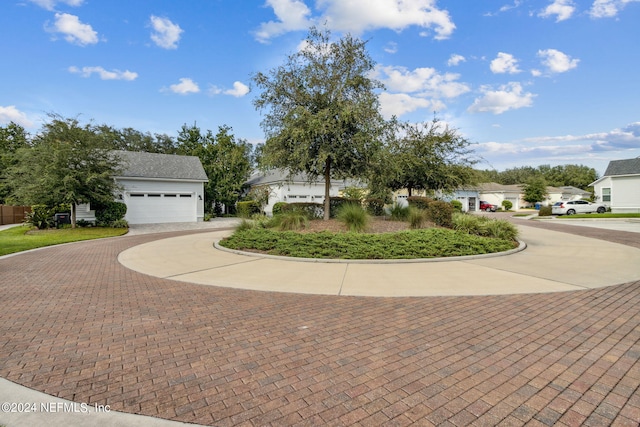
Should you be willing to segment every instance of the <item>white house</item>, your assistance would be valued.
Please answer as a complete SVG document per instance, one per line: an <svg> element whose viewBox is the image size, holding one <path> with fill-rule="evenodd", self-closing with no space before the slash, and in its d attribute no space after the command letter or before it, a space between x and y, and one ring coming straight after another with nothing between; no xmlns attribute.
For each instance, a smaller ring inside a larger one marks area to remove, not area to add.
<svg viewBox="0 0 640 427"><path fill-rule="evenodd" d="M115 154L122 159L122 174L114 178L123 189L121 195L122 199L127 206L126 220L131 224L181 222L191 222L202 221L204 217L204 183L209 181L199 158L195 156L186 156L138 152L119 151Z"/></svg>
<svg viewBox="0 0 640 427"><path fill-rule="evenodd" d="M602 177L590 184L594 189L594 193L597 201L602 203L611 208L612 213L619 213L640 212L640 157L637 158L611 161Z"/></svg>
<svg viewBox="0 0 640 427"><path fill-rule="evenodd" d="M289 175L287 171L280 169L276 169L265 172L255 171L247 182L248 187L267 187L269 191L268 203L264 208L266 215L272 215L273 206L278 202L296 203L311 202L320 204L324 202L325 180L320 176L317 181L310 181L305 174L301 174ZM338 197L345 188L358 185L354 180L343 180L331 179L330 197Z"/></svg>
<svg viewBox="0 0 640 427"><path fill-rule="evenodd" d="M112 152L121 160L121 174L114 178L121 188L116 198L128 205L125 217L129 224L184 222L193 222L202 221L204 217L204 184L208 179L199 158L194 156L184 156L141 152L116 151ZM89 204L78 205L76 216L77 220L95 221L95 211L90 208Z"/></svg>

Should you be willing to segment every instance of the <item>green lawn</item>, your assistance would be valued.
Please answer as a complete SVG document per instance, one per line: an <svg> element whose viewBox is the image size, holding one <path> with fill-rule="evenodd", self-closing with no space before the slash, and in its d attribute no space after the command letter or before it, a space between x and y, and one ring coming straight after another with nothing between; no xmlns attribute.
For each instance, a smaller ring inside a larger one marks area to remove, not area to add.
<svg viewBox="0 0 640 427"><path fill-rule="evenodd" d="M129 230L125 228L103 228L99 227L67 229L36 230L30 227L24 226L15 227L0 231L0 256L32 249L48 246L78 241L95 239L118 236L125 234Z"/></svg>
<svg viewBox="0 0 640 427"><path fill-rule="evenodd" d="M300 233L292 231L277 231L259 228L253 228L237 231L230 237L221 241L221 245L230 249L247 250L255 250L274 255L309 258L354 259L409 259L474 255L506 251L517 247L518 243L510 240L482 237L452 230L437 228L378 234L316 232L318 233Z"/></svg>

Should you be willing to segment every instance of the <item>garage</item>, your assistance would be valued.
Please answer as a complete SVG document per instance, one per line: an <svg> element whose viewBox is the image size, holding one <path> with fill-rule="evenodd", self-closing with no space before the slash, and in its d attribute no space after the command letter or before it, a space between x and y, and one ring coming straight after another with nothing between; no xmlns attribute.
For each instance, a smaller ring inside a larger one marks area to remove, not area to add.
<svg viewBox="0 0 640 427"><path fill-rule="evenodd" d="M197 221L197 206L196 199L192 193L154 193L132 192L126 195L125 202L127 206L126 220L131 224L163 223L176 222L193 222Z"/></svg>
<svg viewBox="0 0 640 427"><path fill-rule="evenodd" d="M208 179L199 158L194 156L185 156L138 152L120 152L116 152L122 161L122 173L115 178L121 188L119 199L127 205L127 211L125 218L129 224L143 224L202 221L204 217L204 185Z"/></svg>

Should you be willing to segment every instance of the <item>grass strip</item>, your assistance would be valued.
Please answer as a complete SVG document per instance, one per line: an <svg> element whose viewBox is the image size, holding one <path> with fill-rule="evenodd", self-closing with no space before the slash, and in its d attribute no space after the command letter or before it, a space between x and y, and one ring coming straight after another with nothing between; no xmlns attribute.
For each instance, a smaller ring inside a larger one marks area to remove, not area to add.
<svg viewBox="0 0 640 427"><path fill-rule="evenodd" d="M309 258L336 259L409 259L473 255L500 252L514 249L519 243L510 240L482 237L446 229L428 229L376 234L319 232L315 233L299 233L291 231L278 231L267 229L253 228L236 232L219 243L225 247L238 250L255 250L273 255Z"/></svg>
<svg viewBox="0 0 640 427"><path fill-rule="evenodd" d="M91 227L85 228L36 230L31 227L23 226L19 226L0 231L0 256L33 249L65 243L102 238L119 236L124 234L129 230L125 228L111 228Z"/></svg>

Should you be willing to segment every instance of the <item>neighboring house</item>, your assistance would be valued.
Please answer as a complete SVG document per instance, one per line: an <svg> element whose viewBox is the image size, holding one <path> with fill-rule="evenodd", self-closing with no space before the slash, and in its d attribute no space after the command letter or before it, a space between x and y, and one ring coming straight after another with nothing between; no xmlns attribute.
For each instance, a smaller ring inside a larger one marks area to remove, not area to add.
<svg viewBox="0 0 640 427"><path fill-rule="evenodd" d="M194 156L184 156L141 152L113 151L121 159L121 175L114 177L121 188L116 197L127 205L127 211L125 218L129 224L164 223L177 222L195 222L204 220L204 185L208 179L199 158ZM77 206L76 220L95 221L95 211L90 208L89 203Z"/></svg>
<svg viewBox="0 0 640 427"><path fill-rule="evenodd" d="M512 210L517 210L521 208L526 207L527 203L522 199L523 195L522 186L517 184L511 185L505 185L492 182L487 183L482 183L476 186L480 200L482 200L500 207L502 206L502 202L506 200L512 202Z"/></svg>
<svg viewBox="0 0 640 427"><path fill-rule="evenodd" d="M601 202L611 209L612 213L619 213L640 212L640 157L637 158L611 161L602 177L590 184L594 189L596 201Z"/></svg>
<svg viewBox="0 0 640 427"><path fill-rule="evenodd" d="M121 199L127 206L126 220L132 224L179 222L191 222L202 221L204 217L204 183L209 181L199 158L195 156L186 156L138 152L119 151L115 154L122 159L122 174L114 178L122 188Z"/></svg>
<svg viewBox="0 0 640 427"><path fill-rule="evenodd" d="M278 202L297 203L309 202L318 203L324 203L325 180L319 176L317 181L310 181L305 174L297 174L290 176L287 171L280 169L276 169L265 172L254 172L247 183L250 188L255 187L267 187L269 191L268 203L264 208L264 212L268 215L272 215L273 206ZM339 196L344 189L350 186L357 185L357 182L352 180L343 180L331 179L330 197L334 197Z"/></svg>

